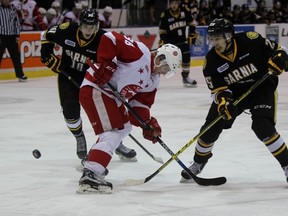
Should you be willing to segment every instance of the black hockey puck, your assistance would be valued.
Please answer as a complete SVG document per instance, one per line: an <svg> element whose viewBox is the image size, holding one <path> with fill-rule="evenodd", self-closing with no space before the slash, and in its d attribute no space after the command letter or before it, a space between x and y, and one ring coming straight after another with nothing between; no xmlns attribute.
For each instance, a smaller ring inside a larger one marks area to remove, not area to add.
<svg viewBox="0 0 288 216"><path fill-rule="evenodd" d="M35 151L34 149L32 153L35 158L38 159L41 157L41 154L39 150L37 149L35 149Z"/></svg>

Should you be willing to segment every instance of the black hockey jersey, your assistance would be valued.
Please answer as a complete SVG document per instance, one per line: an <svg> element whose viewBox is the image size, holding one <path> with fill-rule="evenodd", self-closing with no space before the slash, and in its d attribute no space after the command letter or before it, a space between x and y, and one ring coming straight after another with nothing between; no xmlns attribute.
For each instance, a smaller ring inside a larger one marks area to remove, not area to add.
<svg viewBox="0 0 288 216"><path fill-rule="evenodd" d="M99 29L97 33L95 34L88 40L81 39L80 34L81 34L79 24L71 22L67 22L58 26L54 26L47 30L45 32L42 39L42 44L41 55L49 55L53 50L55 43L63 48L62 57L63 67L61 68L67 72L71 71L82 72L84 76L86 71L89 67L86 63L87 57L93 61L97 60L97 50L102 36L106 31Z"/></svg>
<svg viewBox="0 0 288 216"><path fill-rule="evenodd" d="M159 27L160 39L167 43L177 44L181 43L186 42L187 39L186 34L186 27L192 25L192 17L190 12L182 8L180 9L179 7L179 12L173 15L170 9L165 10L161 15Z"/></svg>
<svg viewBox="0 0 288 216"><path fill-rule="evenodd" d="M233 44L232 44L234 52L232 60L222 54L217 52L214 47L210 50L206 56L203 71L205 79L209 89L211 90L212 95L221 90L230 89L235 98L237 98L245 92L258 80L268 72L267 62L274 52L278 48L278 44L273 41L264 38L256 32L237 33L233 38ZM274 83L276 86L278 82L278 77L274 76L271 76L268 82Z"/></svg>

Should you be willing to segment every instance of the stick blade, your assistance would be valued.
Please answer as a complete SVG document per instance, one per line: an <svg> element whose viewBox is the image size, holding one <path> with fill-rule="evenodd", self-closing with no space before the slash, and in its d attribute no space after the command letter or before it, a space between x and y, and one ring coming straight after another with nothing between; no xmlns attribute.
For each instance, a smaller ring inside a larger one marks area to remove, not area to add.
<svg viewBox="0 0 288 216"><path fill-rule="evenodd" d="M145 183L145 179L137 179L139 180L135 179L128 179L124 181L124 184L128 186L140 185Z"/></svg>
<svg viewBox="0 0 288 216"><path fill-rule="evenodd" d="M154 157L154 160L162 164L164 164L164 162L162 158L160 157Z"/></svg>

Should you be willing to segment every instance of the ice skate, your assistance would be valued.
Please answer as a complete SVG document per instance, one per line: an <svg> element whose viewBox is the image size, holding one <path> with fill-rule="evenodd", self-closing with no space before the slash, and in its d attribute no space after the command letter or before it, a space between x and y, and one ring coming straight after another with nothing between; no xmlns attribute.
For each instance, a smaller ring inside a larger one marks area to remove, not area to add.
<svg viewBox="0 0 288 216"><path fill-rule="evenodd" d="M288 165L284 167L281 168L284 170L284 171L286 178L287 183L288 181Z"/></svg>
<svg viewBox="0 0 288 216"><path fill-rule="evenodd" d="M80 159L86 158L85 157L87 154L87 149L86 140L83 132L82 131L81 135L76 137L77 145L77 155L79 158Z"/></svg>
<svg viewBox="0 0 288 216"><path fill-rule="evenodd" d="M197 87L197 81L193 79L191 79L188 77L183 77L182 80L184 87Z"/></svg>
<svg viewBox="0 0 288 216"><path fill-rule="evenodd" d="M198 175L203 169L206 164L207 163L201 164L194 162L193 163L188 169L195 175ZM194 181L184 169L181 173L182 179L181 177L180 183L190 183L194 182Z"/></svg>
<svg viewBox="0 0 288 216"><path fill-rule="evenodd" d="M119 146L116 150L115 149L116 156L117 154L120 159L120 160L124 161L128 161L135 162L137 161L136 155L137 155L136 151L133 149L131 149L127 147L121 142Z"/></svg>
<svg viewBox="0 0 288 216"><path fill-rule="evenodd" d="M77 193L98 193L107 194L112 193L113 186L112 183L105 181L105 177L94 172L88 169L84 168L82 177L80 178L79 183L79 188L77 191Z"/></svg>
<svg viewBox="0 0 288 216"><path fill-rule="evenodd" d="M26 82L28 78L26 77L28 76L23 75L22 77L18 77L18 81L21 82Z"/></svg>

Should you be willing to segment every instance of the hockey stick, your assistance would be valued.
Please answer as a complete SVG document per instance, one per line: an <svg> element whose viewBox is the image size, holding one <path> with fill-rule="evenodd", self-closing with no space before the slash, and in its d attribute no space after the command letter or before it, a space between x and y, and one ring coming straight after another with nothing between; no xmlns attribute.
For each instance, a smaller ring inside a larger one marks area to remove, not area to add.
<svg viewBox="0 0 288 216"><path fill-rule="evenodd" d="M129 133L129 137L135 142L140 146L138 147L140 147L154 160L162 164L164 164L164 162L162 158L160 157L156 157L153 155L140 143L139 142L135 137L130 134Z"/></svg>
<svg viewBox="0 0 288 216"><path fill-rule="evenodd" d="M135 137L130 134L129 133L129 137L140 147L150 156L153 160L162 164L164 163L163 159L160 157L156 157L147 150ZM69 80L78 88L80 88L80 87L76 81L68 74L64 71L62 71L59 73L57 74L62 74ZM92 64L88 63L90 67L90 65Z"/></svg>
<svg viewBox="0 0 288 216"><path fill-rule="evenodd" d="M225 177L212 178L210 179L205 179L197 176L192 173L183 163L172 151L162 140L159 136L157 136L157 140L162 147L172 156L172 160L176 160L179 165L188 173L190 177L194 179L194 181L200 185L206 186L213 185L221 185L227 182ZM113 94L120 100L135 117L140 123L142 127L148 130L153 130L146 122L142 120L140 116L136 113L126 100L120 95L110 83L107 83L108 87L112 90ZM136 184L143 183L148 182L144 180L145 181L138 182L138 180ZM135 184L135 183L128 182L126 183L131 184Z"/></svg>
<svg viewBox="0 0 288 216"><path fill-rule="evenodd" d="M159 168L152 174L145 178L146 179L134 180L132 179L127 181L126 183L130 185L134 185L143 184L149 181L159 173L169 164L178 156L183 152L193 143L199 138L207 131L219 121L222 117L223 116L219 116L215 119L201 131L192 139L184 146L174 155ZM235 101L234 101L233 105L235 105L235 106L245 98L257 87L271 75L272 74L270 71L266 74L252 86Z"/></svg>
<svg viewBox="0 0 288 216"><path fill-rule="evenodd" d="M172 159L176 160L179 165L188 173L190 177L194 179L194 181L200 185L206 186L213 185L221 185L225 183L227 181L225 177L220 177L216 178L206 179L199 177L193 174L184 164L172 151L162 140L159 136L157 136L157 140L162 147L172 156ZM139 122L142 126L144 128L148 130L153 130L146 122L142 120L140 116L136 113L126 100L122 97L118 91L108 82L107 84L110 89L113 93L126 107L135 117ZM146 180L139 182L138 180L136 184L139 184L147 182Z"/></svg>

